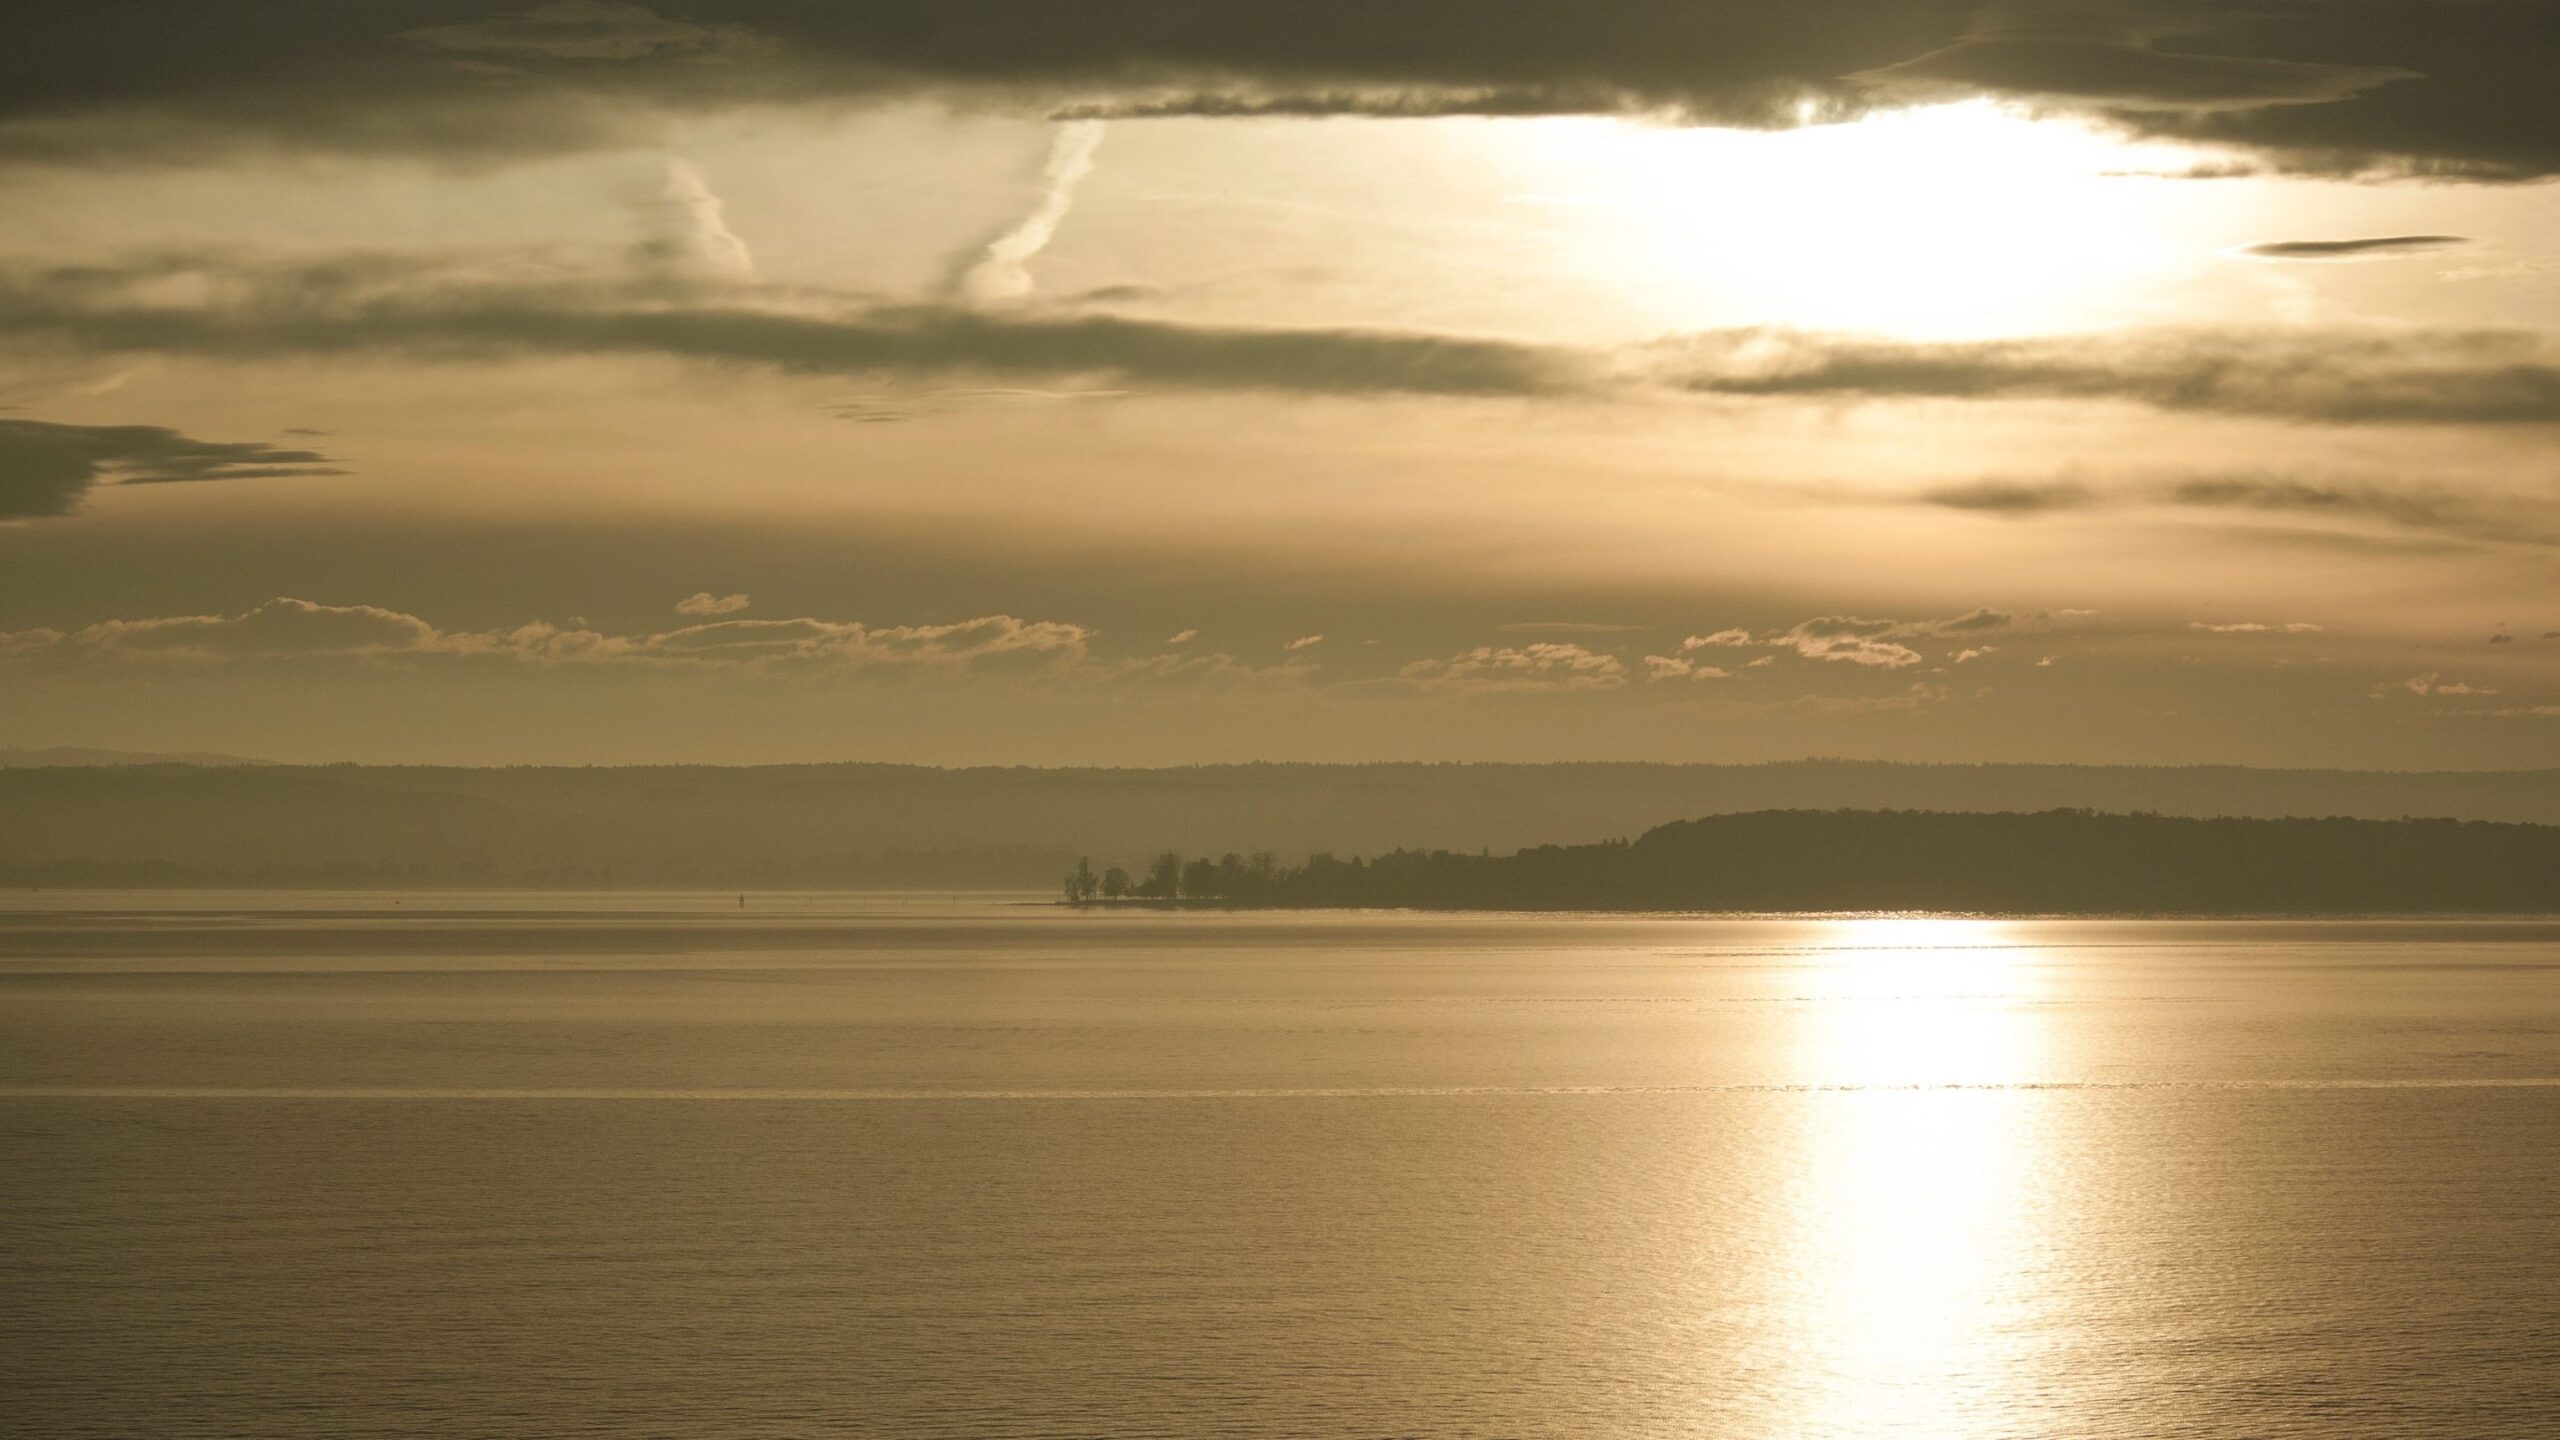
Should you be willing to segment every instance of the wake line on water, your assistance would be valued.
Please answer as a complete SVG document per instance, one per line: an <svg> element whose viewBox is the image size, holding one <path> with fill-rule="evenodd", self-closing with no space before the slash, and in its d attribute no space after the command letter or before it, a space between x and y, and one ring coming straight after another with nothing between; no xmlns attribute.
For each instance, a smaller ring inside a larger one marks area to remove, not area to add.
<svg viewBox="0 0 2560 1440"><path fill-rule="evenodd" d="M1664 1096L1731 1094L1977 1093L2165 1091L2366 1091L2560 1088L2560 1076L2491 1078L2286 1079L2181 1081L2073 1081L1886 1084L1762 1083L1684 1086L1500 1086L1137 1088L1068 1090L784 1089L390 1087L0 1086L0 1100L49 1100L568 1101L719 1102L1118 1101Z"/></svg>

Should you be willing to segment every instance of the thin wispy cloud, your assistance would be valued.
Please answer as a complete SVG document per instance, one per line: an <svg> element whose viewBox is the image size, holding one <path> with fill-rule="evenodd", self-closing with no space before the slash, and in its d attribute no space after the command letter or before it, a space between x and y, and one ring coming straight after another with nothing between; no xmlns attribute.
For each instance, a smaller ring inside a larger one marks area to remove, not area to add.
<svg viewBox="0 0 2560 1440"><path fill-rule="evenodd" d="M2465 491L2434 482L2353 477L2311 479L2284 475L2210 474L2166 479L2134 479L2105 486L2082 480L1981 480L1931 488L1910 497L1920 504L2013 520L2088 511L2151 508L2323 522L2453 538L2486 546L2560 547L2560 506L2528 492L2483 487Z"/></svg>
<svg viewBox="0 0 2560 1440"><path fill-rule="evenodd" d="M668 158L665 197L686 219L691 248L713 272L740 280L754 277L756 266L746 242L731 229L726 219L725 204L713 190L697 165L678 157Z"/></svg>
<svg viewBox="0 0 2560 1440"><path fill-rule="evenodd" d="M2243 253L2257 258L2279 260L2345 260L2391 258L2427 253L2468 243L2468 237L2436 234L2416 234L2333 240L2310 240L2267 242L2246 246Z"/></svg>
<svg viewBox="0 0 2560 1440"><path fill-rule="evenodd" d="M968 258L955 277L953 288L960 297L979 302L1014 300L1029 295L1035 286L1028 264L1048 246L1071 209L1078 185L1091 173L1106 129L1100 120L1073 120L1057 125L1040 177L1040 194L1030 211Z"/></svg>

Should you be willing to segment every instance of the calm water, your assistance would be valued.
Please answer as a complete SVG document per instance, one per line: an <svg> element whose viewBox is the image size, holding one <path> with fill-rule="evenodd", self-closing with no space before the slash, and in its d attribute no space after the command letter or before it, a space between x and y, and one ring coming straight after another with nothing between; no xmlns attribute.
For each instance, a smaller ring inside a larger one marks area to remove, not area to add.
<svg viewBox="0 0 2560 1440"><path fill-rule="evenodd" d="M2532 923L1969 922L1072 914L976 901L684 896L125 896L13 896L0 930L0 1429L37 1436L1304 1437L2549 1436L2560 1430L2560 926Z"/></svg>

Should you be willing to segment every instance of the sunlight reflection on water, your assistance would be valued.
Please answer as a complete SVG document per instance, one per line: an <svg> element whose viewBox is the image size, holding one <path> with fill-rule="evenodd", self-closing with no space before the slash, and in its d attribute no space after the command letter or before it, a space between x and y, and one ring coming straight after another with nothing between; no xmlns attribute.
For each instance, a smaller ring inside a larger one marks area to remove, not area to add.
<svg viewBox="0 0 2560 1440"><path fill-rule="evenodd" d="M2010 940L1997 921L1847 920L1805 959L1807 989L1821 999L1798 1012L1805 1070L1830 1082L1870 1087L1827 1109L1802 1137L1804 1184L1791 1227L1791 1346L1823 1379L1798 1391L1807 1408L1793 1428L1804 1435L1942 1435L1975 1432L1980 1418L1967 1413L1985 1392L2032 1383L2015 1319L2033 1304L2014 1287L2037 1211L2029 1196L2037 1158L2030 1103L2021 1091L1938 1088L2011 1085L2039 1075L2045 1036L2036 1002L2045 987L2045 955Z"/></svg>

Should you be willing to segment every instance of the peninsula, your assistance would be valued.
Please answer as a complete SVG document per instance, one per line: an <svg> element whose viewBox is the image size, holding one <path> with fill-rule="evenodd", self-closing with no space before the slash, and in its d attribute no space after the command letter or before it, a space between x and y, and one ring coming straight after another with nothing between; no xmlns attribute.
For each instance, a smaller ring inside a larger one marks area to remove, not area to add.
<svg viewBox="0 0 2560 1440"><path fill-rule="evenodd" d="M1287 868L1268 855L1185 860L1168 851L1138 873L1083 863L1064 880L1065 903L1080 905L1757 912L1942 911L1987 913L2322 914L2560 912L2560 826L2426 819L2211 819L2069 810L2020 813L1780 810L1721 815L1661 825L1629 841L1528 848L1506 855L1400 850L1363 860L1320 854Z"/></svg>

